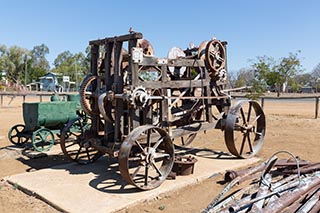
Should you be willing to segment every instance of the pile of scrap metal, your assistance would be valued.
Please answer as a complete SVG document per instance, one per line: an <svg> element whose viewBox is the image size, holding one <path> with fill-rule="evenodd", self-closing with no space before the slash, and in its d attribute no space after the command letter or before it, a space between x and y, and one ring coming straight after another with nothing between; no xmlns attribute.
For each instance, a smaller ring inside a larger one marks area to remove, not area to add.
<svg viewBox="0 0 320 213"><path fill-rule="evenodd" d="M227 171L225 175L225 181L230 183L224 189L207 207L203 212L205 213L214 212L302 212L316 213L320 211L320 162L316 163L312 163L298 159L288 152L282 151L291 155L293 159L284 159L278 160L277 153L273 155L270 159L257 166L247 169L239 171ZM231 190L234 186L237 190Z"/></svg>

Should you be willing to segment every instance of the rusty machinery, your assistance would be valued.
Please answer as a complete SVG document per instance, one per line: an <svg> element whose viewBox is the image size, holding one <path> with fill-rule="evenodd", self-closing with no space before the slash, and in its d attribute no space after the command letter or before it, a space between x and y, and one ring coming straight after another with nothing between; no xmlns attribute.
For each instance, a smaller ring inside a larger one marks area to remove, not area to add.
<svg viewBox="0 0 320 213"><path fill-rule="evenodd" d="M198 132L213 129L220 129L224 131L227 148L234 155L240 158L250 158L258 152L262 145L265 133L265 115L257 102L250 100L242 100L231 107L231 99L225 90L226 80L226 42L215 39L202 43L198 48L192 47L184 51L179 48L171 49L167 58L158 58L153 55L153 49L150 43L144 39L141 33L131 32L130 34L91 41L91 74L83 80L80 90L80 99L83 109L91 118L91 128L81 128L81 118L73 120L65 128L61 137L61 147L65 155L72 160L82 164L91 163L104 154L118 158L120 172L123 178L129 183L143 190L148 190L158 187L168 176L174 163L175 145L188 146L194 139ZM75 125L82 131L69 133Z"/></svg>

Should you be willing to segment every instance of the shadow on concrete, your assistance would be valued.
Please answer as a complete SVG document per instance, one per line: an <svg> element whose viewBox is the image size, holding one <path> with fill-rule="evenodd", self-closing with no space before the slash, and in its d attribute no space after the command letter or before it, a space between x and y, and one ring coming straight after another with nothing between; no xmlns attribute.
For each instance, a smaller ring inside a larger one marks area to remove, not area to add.
<svg viewBox="0 0 320 213"><path fill-rule="evenodd" d="M209 149L207 148L191 148L179 146L175 145L175 150L176 155L186 155L191 154L196 156L210 159L223 160L234 160L238 159L238 158L229 153L221 151Z"/></svg>
<svg viewBox="0 0 320 213"><path fill-rule="evenodd" d="M117 159L113 158L110 158L106 156L102 157L95 162L87 165L80 165L74 162L69 162L64 156L62 152L58 154L49 154L46 156L38 158L28 158L24 156L19 157L15 159L30 167L25 171L31 172L38 170L45 169L49 168L53 170L63 170L67 171L71 175L78 175L92 173L94 174L94 179L90 180L88 183L89 186L101 192L119 194L132 193L143 192L134 186L130 185L124 180L123 180L119 170ZM220 160L233 160L237 159L232 155L228 153L221 151L213 150L205 148L188 148L184 147L176 146L176 155L193 155L197 157Z"/></svg>

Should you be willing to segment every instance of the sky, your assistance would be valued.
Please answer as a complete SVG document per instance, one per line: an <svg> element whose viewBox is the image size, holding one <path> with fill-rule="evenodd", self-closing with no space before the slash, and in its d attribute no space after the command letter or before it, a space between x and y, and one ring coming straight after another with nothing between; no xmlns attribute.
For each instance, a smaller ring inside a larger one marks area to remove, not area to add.
<svg viewBox="0 0 320 213"><path fill-rule="evenodd" d="M214 36L220 40L228 42L227 51L229 72L236 72L243 68L248 68L256 57L265 55L277 59L288 56L290 52L295 53L300 50L299 57L305 72L311 72L320 61L320 0L308 0L304 1L292 0L226 0L222 1L210 0L179 1L169 0L154 1L150 0L119 0L115 1L95 0L0 0L0 43L9 47L15 45L31 50L34 46L44 44L49 47L50 52L47 57L52 69L54 59L62 52L68 50L73 53L84 52L90 40L127 34L130 27L133 27L134 31L142 33L144 37L152 43L157 57L166 57L169 50L173 47L188 48L190 41L197 45L205 40L209 40Z"/></svg>

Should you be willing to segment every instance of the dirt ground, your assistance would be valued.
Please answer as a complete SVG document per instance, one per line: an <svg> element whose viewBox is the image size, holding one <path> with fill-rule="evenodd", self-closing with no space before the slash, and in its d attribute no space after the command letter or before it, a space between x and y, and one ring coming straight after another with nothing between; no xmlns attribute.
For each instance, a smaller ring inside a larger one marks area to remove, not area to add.
<svg viewBox="0 0 320 213"><path fill-rule="evenodd" d="M302 159L314 162L320 162L320 118L314 120L315 110L315 104L314 100L302 100L280 100L279 101L269 100L265 101L264 109L267 120L267 128L266 135L262 149L257 155L262 161L266 160L277 151L284 150L288 151ZM26 172L31 172L35 170L62 164L67 162L61 153L56 155L46 157L37 159L30 159L23 155L20 150L11 145L7 138L9 128L16 124L23 123L22 112L22 97L13 98L4 96L3 101L3 107L0 106L0 179L6 176ZM157 199L123 210L122 212L134 213L139 212L199 212L206 207L223 188L223 173L212 178L189 187L157 198ZM18 186L12 186L1 180L0 185L0 212L58 212L55 209L43 202L33 196L29 196L18 190ZM226 147L224 143L223 133L218 129L199 134L191 146L211 148L215 150L226 151ZM39 98L27 96L26 102L32 102L39 101ZM289 158L289 155L283 155L284 158ZM48 101L45 97L43 100Z"/></svg>

